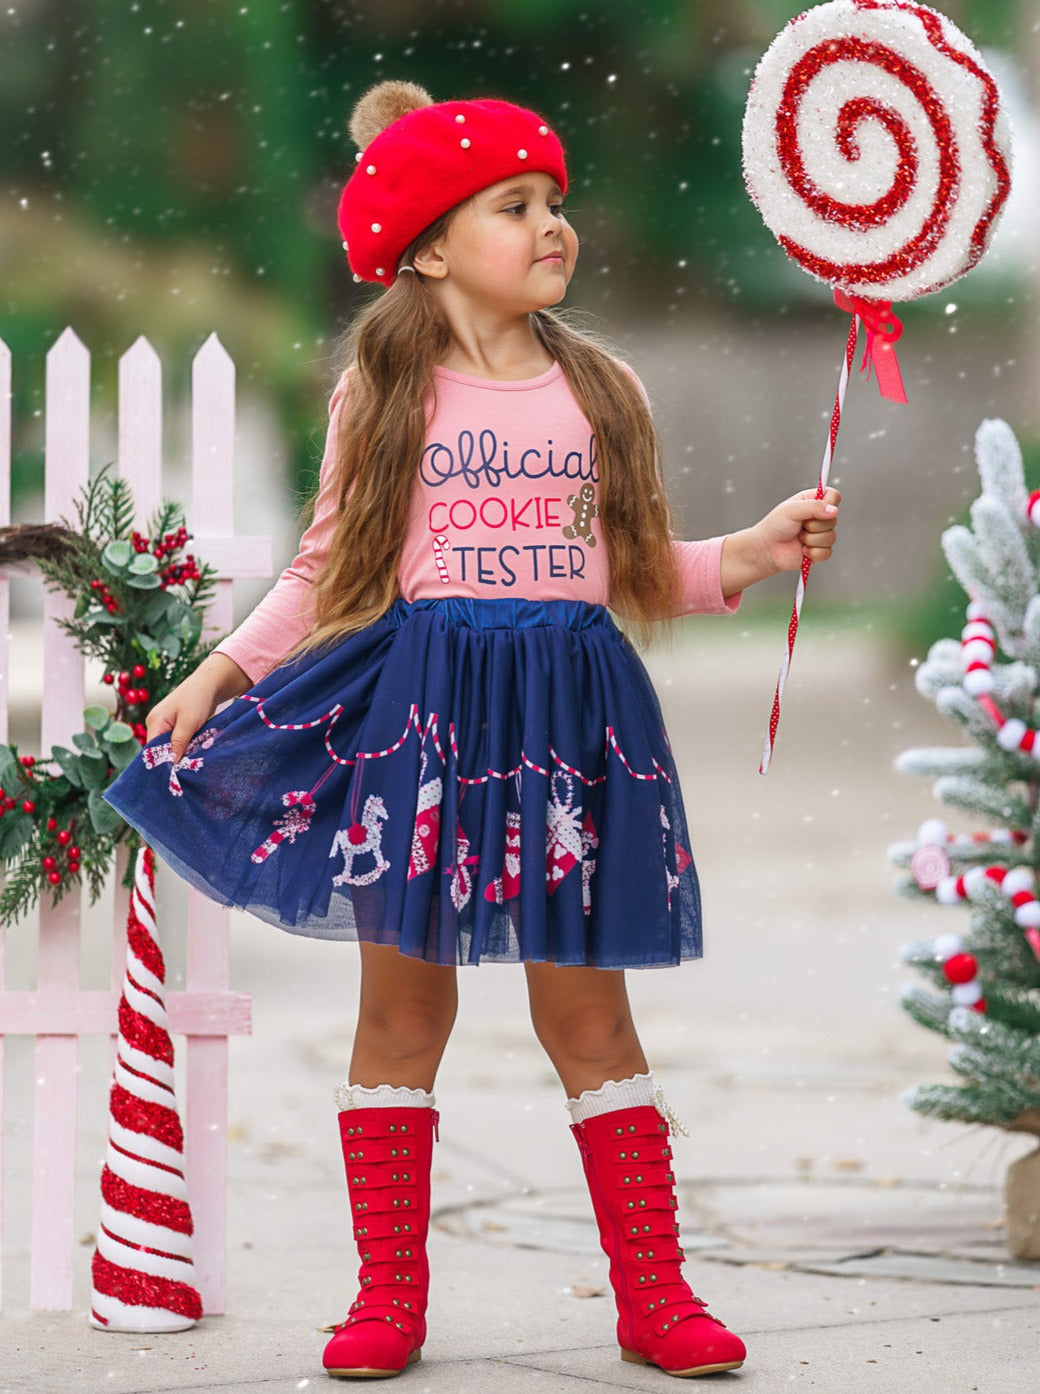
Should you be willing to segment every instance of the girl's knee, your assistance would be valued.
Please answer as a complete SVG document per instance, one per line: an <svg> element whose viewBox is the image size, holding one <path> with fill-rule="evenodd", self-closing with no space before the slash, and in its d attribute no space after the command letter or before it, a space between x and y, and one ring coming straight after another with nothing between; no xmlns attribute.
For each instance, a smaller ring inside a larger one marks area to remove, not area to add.
<svg viewBox="0 0 1040 1394"><path fill-rule="evenodd" d="M363 991L359 1011L358 1032L379 1038L383 1052L403 1058L442 1050L454 1024L457 1004L454 992L435 996L400 993L375 1000L367 1000Z"/></svg>
<svg viewBox="0 0 1040 1394"><path fill-rule="evenodd" d="M594 1062L612 1058L634 1035L634 1027L627 1006L595 1004L564 1007L556 1010L532 1007L532 1018L537 1038L553 1058L564 1055L574 1060Z"/></svg>

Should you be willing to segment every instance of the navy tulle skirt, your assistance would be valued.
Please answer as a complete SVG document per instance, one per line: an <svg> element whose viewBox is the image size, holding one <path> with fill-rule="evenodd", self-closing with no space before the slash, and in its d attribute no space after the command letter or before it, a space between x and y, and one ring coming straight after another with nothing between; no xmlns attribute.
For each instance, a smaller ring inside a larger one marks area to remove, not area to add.
<svg viewBox="0 0 1040 1394"><path fill-rule="evenodd" d="M439 964L526 960L617 968L673 964L701 953L700 898L677 777L658 703L645 668L604 608L578 602L447 598L398 603L367 629L281 666L209 720L174 767L167 737L155 739L113 784L105 797L174 870L209 896L299 934L395 945L404 954Z"/></svg>

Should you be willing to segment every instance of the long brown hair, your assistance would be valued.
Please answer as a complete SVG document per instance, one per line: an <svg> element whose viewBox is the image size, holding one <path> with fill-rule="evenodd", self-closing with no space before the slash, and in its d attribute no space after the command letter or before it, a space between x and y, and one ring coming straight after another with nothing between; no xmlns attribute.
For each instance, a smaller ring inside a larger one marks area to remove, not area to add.
<svg viewBox="0 0 1040 1394"><path fill-rule="evenodd" d="M357 318L347 341L348 386L336 415L338 485L341 511L325 567L315 582L315 628L301 648L307 650L374 622L398 597L397 573L427 428L425 402L433 384L433 369L450 348L449 329L420 275L405 272ZM599 474L598 509L610 566L609 605L647 641L655 621L672 617L680 588L671 545L671 517L661 475L659 443L651 414L632 376L590 332L572 327L558 311L540 310L531 314L533 331L552 358L559 363L595 436ZM406 265L417 248L440 236L453 215L447 214L403 255Z"/></svg>

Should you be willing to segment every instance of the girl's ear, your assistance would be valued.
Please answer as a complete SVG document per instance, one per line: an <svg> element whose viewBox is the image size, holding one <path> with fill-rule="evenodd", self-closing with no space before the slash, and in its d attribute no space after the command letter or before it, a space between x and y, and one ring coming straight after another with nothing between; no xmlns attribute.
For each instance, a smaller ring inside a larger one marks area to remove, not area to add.
<svg viewBox="0 0 1040 1394"><path fill-rule="evenodd" d="M427 277L440 280L446 278L449 270L443 252L441 243L433 242L423 247L412 259L412 263L418 272Z"/></svg>

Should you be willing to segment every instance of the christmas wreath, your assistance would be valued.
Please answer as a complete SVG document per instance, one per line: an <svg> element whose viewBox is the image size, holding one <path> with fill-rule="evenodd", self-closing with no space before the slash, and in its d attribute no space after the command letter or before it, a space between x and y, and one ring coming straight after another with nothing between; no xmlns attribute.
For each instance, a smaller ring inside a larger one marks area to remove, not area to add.
<svg viewBox="0 0 1040 1394"><path fill-rule="evenodd" d="M129 764L146 739L145 719L150 708L176 686L215 645L202 639L204 612L213 591L217 574L186 549L191 540L180 504L165 500L148 521L144 535L133 528L135 509L129 484L104 469L93 479L76 505L77 527L67 522L0 527L0 565L34 560L49 589L66 593L74 602L73 617L57 621L84 655L101 663L104 683L114 689L114 710L95 704L84 710L84 730L72 736L72 748L53 746L49 757L22 756L14 745L0 745L0 866L8 872L0 897L0 927L22 918L44 894L56 905L73 885L87 883L92 901L99 896L119 842L135 843L137 836L102 797L109 784Z"/></svg>

